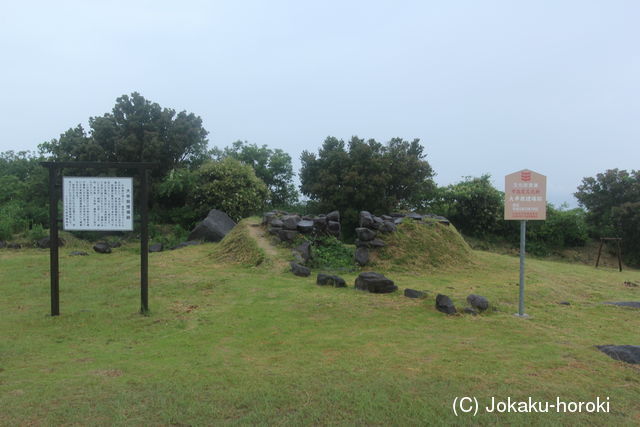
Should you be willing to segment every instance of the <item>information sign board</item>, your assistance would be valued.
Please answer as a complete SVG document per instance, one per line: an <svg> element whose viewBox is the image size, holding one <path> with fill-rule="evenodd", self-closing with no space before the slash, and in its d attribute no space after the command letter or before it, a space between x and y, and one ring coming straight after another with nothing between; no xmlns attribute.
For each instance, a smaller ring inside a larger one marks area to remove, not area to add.
<svg viewBox="0 0 640 427"><path fill-rule="evenodd" d="M113 178L109 177L63 177L63 229L68 230L116 231L133 231L133 203L132 178L128 177Z"/></svg>
<svg viewBox="0 0 640 427"><path fill-rule="evenodd" d="M540 174L526 169L521 171L510 174L505 177L505 199L504 220L546 220L546 176Z"/></svg>

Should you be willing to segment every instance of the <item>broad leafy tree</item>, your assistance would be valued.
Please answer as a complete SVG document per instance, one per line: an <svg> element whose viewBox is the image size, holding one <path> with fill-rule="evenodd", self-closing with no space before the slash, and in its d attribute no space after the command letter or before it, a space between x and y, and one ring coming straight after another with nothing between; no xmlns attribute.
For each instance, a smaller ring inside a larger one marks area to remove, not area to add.
<svg viewBox="0 0 640 427"><path fill-rule="evenodd" d="M270 204L273 207L284 207L294 204L298 199L298 193L293 183L294 176L291 157L281 149L270 149L265 145L259 146L243 141L236 141L231 146L221 150L216 147L211 152L213 158L220 159L230 157L249 165L254 169L256 176L262 180L268 187L271 195Z"/></svg>
<svg viewBox="0 0 640 427"><path fill-rule="evenodd" d="M338 210L344 215L346 228L355 226L359 210L367 210L377 214L389 213L397 209L411 209L420 208L433 194L435 187L433 180L434 172L425 158L424 150L417 138L409 142L396 137L384 145L372 139L366 141L355 136L347 143L334 137L327 137L317 154L305 150L301 157L302 167L300 173L302 193L318 203L318 208L323 211Z"/></svg>
<svg viewBox="0 0 640 427"><path fill-rule="evenodd" d="M134 92L130 95L124 95L118 98L112 111L99 117L90 117L88 132L80 125L65 132L57 139L53 139L39 145L40 152L52 159L62 161L158 162L161 166L152 172L157 176L164 176L173 168L198 166L206 158L207 132L202 126L201 118L185 111L177 113L174 109L163 108L159 105L148 100L138 93Z"/></svg>

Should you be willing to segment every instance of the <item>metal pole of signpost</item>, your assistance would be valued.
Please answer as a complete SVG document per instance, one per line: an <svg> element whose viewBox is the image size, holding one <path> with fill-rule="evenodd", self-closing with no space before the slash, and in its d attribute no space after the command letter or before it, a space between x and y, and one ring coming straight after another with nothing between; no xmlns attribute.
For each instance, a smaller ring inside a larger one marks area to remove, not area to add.
<svg viewBox="0 0 640 427"><path fill-rule="evenodd" d="M520 270L519 293L519 311L518 315L521 317L525 316L524 309L524 298L525 276L525 250L526 228L526 220L522 220L520 228Z"/></svg>
<svg viewBox="0 0 640 427"><path fill-rule="evenodd" d="M141 179L140 183L141 187L141 311L140 309L141 314L147 314L149 310L148 303L148 219L148 198L147 169L143 167L140 169L141 175Z"/></svg>

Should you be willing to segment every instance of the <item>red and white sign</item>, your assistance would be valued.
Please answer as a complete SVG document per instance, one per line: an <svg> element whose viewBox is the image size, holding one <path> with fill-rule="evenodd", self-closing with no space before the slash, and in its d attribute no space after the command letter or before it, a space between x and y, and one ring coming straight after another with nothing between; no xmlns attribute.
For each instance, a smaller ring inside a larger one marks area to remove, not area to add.
<svg viewBox="0 0 640 427"><path fill-rule="evenodd" d="M546 220L546 176L525 169L505 176L505 201L504 220Z"/></svg>

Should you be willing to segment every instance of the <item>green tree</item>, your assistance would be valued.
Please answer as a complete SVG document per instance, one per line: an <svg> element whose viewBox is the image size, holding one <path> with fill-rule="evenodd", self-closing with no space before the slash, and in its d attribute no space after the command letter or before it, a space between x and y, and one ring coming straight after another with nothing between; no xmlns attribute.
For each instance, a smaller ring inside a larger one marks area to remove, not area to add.
<svg viewBox="0 0 640 427"><path fill-rule="evenodd" d="M223 211L236 221L248 216L259 213L264 210L269 199L269 191L265 183L260 180L250 166L232 158L226 158L219 161L212 161L205 163L195 171L195 185L187 203L192 207L197 219L205 216L209 210L215 208Z"/></svg>
<svg viewBox="0 0 640 427"><path fill-rule="evenodd" d="M432 194L435 188L433 181L433 170L425 158L424 150L417 138L410 142L395 138L384 145L372 139L366 140L353 136L348 145L334 137L327 137L317 155L305 150L301 157L302 167L300 173L302 193L318 203L318 208L323 211L340 210L344 219L343 229L348 233L356 225L359 211L366 210L379 214L387 213L400 208L410 209L419 208Z"/></svg>
<svg viewBox="0 0 640 427"><path fill-rule="evenodd" d="M53 160L64 161L152 162L157 162L160 166L152 172L156 176L165 176L170 170L181 167L195 167L203 162L206 157L207 139L208 132L203 128L201 118L183 111L176 114L175 110L161 107L156 103L151 102L135 91L130 95L124 95L118 98L112 111L99 117L90 117L89 122L89 133L80 125L66 131L57 139L53 139L39 145L40 152Z"/></svg>
<svg viewBox="0 0 640 427"><path fill-rule="evenodd" d="M250 144L245 141L236 141L231 146L221 150L216 147L211 152L212 156L219 160L227 157L231 157L244 163L251 166L254 170L257 177L261 179L269 188L271 196L269 203L272 207L283 207L291 205L298 201L298 193L293 183L294 176L291 157L281 149L269 149L265 144L260 147L255 144Z"/></svg>
<svg viewBox="0 0 640 427"><path fill-rule="evenodd" d="M438 189L437 196L432 207L435 212L447 217L460 231L467 235L479 237L485 237L499 234L504 226L502 219L503 215L504 197L503 193L494 188L490 181L491 177L488 173L479 177L467 177L461 182Z"/></svg>
<svg viewBox="0 0 640 427"><path fill-rule="evenodd" d="M640 198L640 172L632 170L629 174L626 170L611 169L592 177L585 177L574 194L580 203L587 211L587 220L595 237L611 237L620 232L613 218L613 211L624 204L637 202Z"/></svg>
<svg viewBox="0 0 640 427"><path fill-rule="evenodd" d="M617 227L619 234L622 238L621 244L623 256L626 263L636 266L640 265L640 201L623 203L612 210L612 218Z"/></svg>

